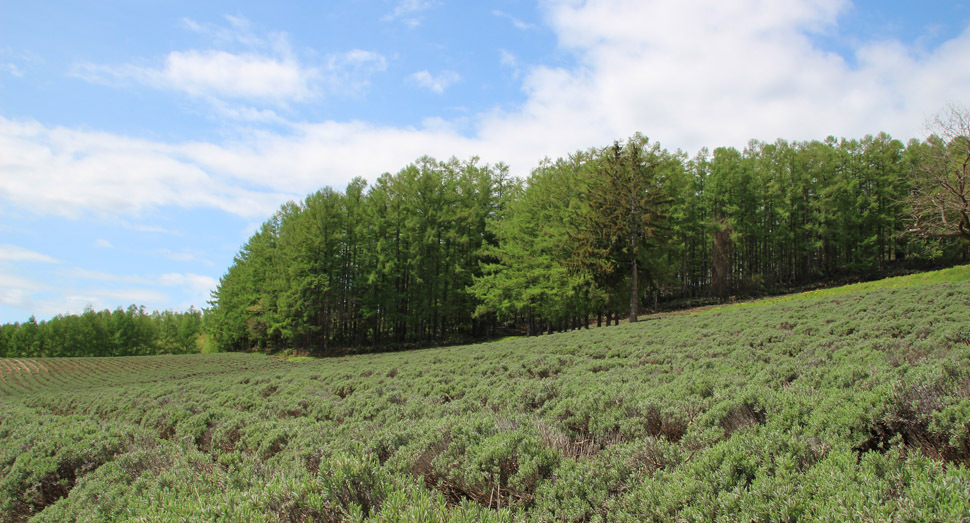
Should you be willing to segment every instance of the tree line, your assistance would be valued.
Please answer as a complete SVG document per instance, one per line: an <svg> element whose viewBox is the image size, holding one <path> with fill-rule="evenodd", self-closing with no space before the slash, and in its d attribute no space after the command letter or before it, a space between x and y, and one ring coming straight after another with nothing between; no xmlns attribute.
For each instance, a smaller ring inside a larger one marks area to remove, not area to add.
<svg viewBox="0 0 970 523"><path fill-rule="evenodd" d="M520 327L533 334L636 318L642 308L674 300L708 301L778 292L819 282L878 277L899 269L967 261L967 242L952 242L937 219L931 231L912 217L933 167L941 151L959 152L967 137L903 143L882 132L862 138L796 142L751 142L742 150L731 148L704 149L692 158L665 149L641 135L541 163L525 181L510 177L505 165L481 165L477 159L440 161L425 157L394 174L384 173L370 189L363 179L354 179L342 193L326 187L301 201L287 203L247 241L218 285L206 313L206 327L217 347L228 350L296 348L324 352L353 347L439 343L486 336L502 326Z"/></svg>
<svg viewBox="0 0 970 523"><path fill-rule="evenodd" d="M385 173L371 186L357 177L342 192L326 187L297 202L286 202L240 249L204 311L149 313L135 306L0 326L0 356L107 356L198 351L202 338L221 350L295 348L324 353L371 347L441 344L491 336L505 326L532 334L636 320L640 312L666 303L697 304L774 293L827 282L876 278L895 271L966 262L970 240L970 110L952 106L935 120L936 135L904 144L884 133L857 139L751 142L744 148L703 149L693 157L664 148L642 135L541 162L524 181L510 176L505 164L485 165L477 159L440 161L425 156L394 174Z"/></svg>
<svg viewBox="0 0 970 523"><path fill-rule="evenodd" d="M200 338L203 334L203 316L200 310L192 308L185 312L148 312L142 307L132 305L125 309L95 311L89 307L82 314L60 315L39 323L33 316L26 322L0 325L0 357L63 357L86 356L122 356L200 352Z"/></svg>

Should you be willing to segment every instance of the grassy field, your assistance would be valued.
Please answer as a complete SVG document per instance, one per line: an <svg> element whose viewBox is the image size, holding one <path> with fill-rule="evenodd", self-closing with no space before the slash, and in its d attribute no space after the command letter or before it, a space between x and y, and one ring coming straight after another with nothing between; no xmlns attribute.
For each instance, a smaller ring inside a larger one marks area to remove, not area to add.
<svg viewBox="0 0 970 523"><path fill-rule="evenodd" d="M970 519L970 267L602 328L458 347L328 359L296 359L250 354L0 361L0 519L7 521L354 521L408 521L931 520L950 521Z"/></svg>

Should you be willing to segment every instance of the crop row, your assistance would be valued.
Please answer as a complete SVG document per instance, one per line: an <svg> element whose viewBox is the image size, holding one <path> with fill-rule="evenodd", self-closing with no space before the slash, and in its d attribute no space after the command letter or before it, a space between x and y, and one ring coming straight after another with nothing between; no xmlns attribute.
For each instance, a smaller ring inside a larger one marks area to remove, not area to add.
<svg viewBox="0 0 970 523"><path fill-rule="evenodd" d="M970 362L970 282L948 282L909 288L878 289L594 329L451 348L300 361L246 354L97 359L68 361L44 360L51 372L76 388L39 381L42 374L18 373L27 390L8 394L0 407L0 512L41 521L125 518L192 520L556 521L779 520L961 520L970 518Z"/></svg>
<svg viewBox="0 0 970 523"><path fill-rule="evenodd" d="M237 368L250 369L251 365L239 366L233 359L233 355L222 355L216 356L196 355L190 356L175 356L141 357L10 359L0 358L0 397L61 390L77 390L83 388L96 388L108 385L120 385L161 381L172 379L223 373Z"/></svg>

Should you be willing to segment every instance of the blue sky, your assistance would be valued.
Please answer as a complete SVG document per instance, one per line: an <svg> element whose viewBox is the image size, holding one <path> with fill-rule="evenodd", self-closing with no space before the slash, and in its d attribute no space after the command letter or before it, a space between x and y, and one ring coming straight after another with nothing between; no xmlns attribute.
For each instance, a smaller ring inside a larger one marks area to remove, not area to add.
<svg viewBox="0 0 970 523"><path fill-rule="evenodd" d="M951 101L970 106L970 7L963 1L736 0L568 0L469 2L438 0L369 0L309 2L186 2L172 1L20 2L0 0L0 322L136 304L155 309L200 308L244 241L281 204L329 184L341 190L354 175L372 180L427 154L441 158L479 156L486 162L504 162L523 177L545 156L554 157L642 132L665 146L693 155L702 147L743 146L751 139L821 139L829 135L859 137L884 130L901 139L924 136L924 121Z"/></svg>

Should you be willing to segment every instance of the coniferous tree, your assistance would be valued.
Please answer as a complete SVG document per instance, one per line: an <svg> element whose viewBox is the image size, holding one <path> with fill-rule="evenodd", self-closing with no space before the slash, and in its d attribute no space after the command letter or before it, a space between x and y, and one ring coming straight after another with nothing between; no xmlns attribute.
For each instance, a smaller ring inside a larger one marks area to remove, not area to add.
<svg viewBox="0 0 970 523"><path fill-rule="evenodd" d="M665 184L668 173L675 166L680 167L678 159L641 135L635 135L622 146L617 142L600 153L599 169L593 170L588 185L589 204L587 226L593 231L600 231L605 238L607 259L615 271L625 270L628 279L622 281L629 292L629 321L637 321L639 303L641 298L639 282L645 259L658 254L658 247L670 238L669 213L673 201ZM651 280L656 278L656 274L650 274Z"/></svg>

